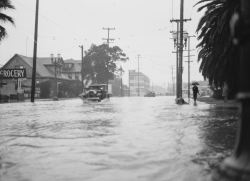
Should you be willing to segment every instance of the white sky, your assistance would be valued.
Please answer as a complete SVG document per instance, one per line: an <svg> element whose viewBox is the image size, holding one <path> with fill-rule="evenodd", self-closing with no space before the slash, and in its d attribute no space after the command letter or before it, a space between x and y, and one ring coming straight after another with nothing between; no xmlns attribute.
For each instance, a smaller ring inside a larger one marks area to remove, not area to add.
<svg viewBox="0 0 250 181"><path fill-rule="evenodd" d="M38 56L47 57L52 53L56 54L60 53L64 59L73 58L79 60L81 55L79 45L83 44L85 50L89 48L92 43L99 45L105 41L101 39L107 37L107 32L102 29L104 27L115 27L115 31L110 31L110 37L115 38L115 42L111 44L120 46L130 59L127 63L123 64L125 71L124 78L124 82L127 83L127 69L137 69L137 55L140 54L140 71L148 75L154 85L167 85L172 79L171 65L175 65L176 59L176 55L171 52L175 50L172 42L170 30L176 30L176 23L171 24L170 19L174 18L179 19L179 0L79 0L40 0L38 51ZM6 25L9 36L0 43L0 64L2 65L6 62L16 53L29 56L33 55L34 18L35 10L35 0L11 0L16 9L6 13L12 16L15 20L15 26ZM184 0L185 8L184 9L185 18L190 18L193 20L184 24L184 30L188 31L190 35L194 35L200 16L193 7L197 0ZM199 66L197 62L197 50L190 53L196 56L192 58L191 71L191 80L204 80L199 72ZM187 82L187 63L184 63L183 81ZM191 44L191 49L195 48L197 43L196 39L192 37ZM188 53L184 52L184 56ZM184 57L184 61L188 59Z"/></svg>

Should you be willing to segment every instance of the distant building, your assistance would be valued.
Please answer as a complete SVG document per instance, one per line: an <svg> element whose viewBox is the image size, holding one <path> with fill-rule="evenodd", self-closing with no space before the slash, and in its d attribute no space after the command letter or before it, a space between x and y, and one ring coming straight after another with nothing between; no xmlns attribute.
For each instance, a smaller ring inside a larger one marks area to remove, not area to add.
<svg viewBox="0 0 250 181"><path fill-rule="evenodd" d="M123 85L123 95L124 97L128 97L129 95L129 87L127 85Z"/></svg>
<svg viewBox="0 0 250 181"><path fill-rule="evenodd" d="M0 94L1 96L0 98L4 96L9 98L14 97L18 99L30 98L31 94L31 86L32 74L33 58L24 56L22 55L16 54L4 65L3 65L2 69L22 68L26 70L26 78L18 79L5 79L1 78ZM78 95L81 91L81 62L70 59L71 60L64 60L61 65L56 67L56 71L58 83L58 97L74 97ZM55 88L55 65L51 61L51 57L46 57L42 58L37 56L36 79L36 83L35 98L50 98L54 96Z"/></svg>
<svg viewBox="0 0 250 181"><path fill-rule="evenodd" d="M110 89L111 89L110 91L113 97L124 97L129 96L129 89L127 85L124 85L122 79L118 76L116 77L112 80L109 80Z"/></svg>
<svg viewBox="0 0 250 181"><path fill-rule="evenodd" d="M134 70L129 70L129 95L132 96L143 96L149 92L150 90L150 79L144 74L140 72L139 73ZM138 84L138 80L139 78L139 82Z"/></svg>

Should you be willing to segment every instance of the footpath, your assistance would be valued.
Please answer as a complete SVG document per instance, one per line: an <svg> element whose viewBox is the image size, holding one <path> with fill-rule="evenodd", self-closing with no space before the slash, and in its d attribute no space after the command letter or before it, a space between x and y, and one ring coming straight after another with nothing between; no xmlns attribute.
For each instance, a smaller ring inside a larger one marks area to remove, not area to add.
<svg viewBox="0 0 250 181"><path fill-rule="evenodd" d="M204 102L208 104L212 104L216 106L217 107L233 108L237 109L238 107L239 109L240 104L241 103L237 101L233 99L234 100L227 100L225 103L224 100L212 98L213 97L202 96L204 97L199 97L198 96L197 101L202 102Z"/></svg>

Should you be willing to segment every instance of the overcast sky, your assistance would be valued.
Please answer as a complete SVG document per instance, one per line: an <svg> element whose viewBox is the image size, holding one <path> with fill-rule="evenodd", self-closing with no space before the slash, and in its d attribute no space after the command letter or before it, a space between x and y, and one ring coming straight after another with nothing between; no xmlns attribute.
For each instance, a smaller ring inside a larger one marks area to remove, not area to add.
<svg viewBox="0 0 250 181"><path fill-rule="evenodd" d="M89 48L92 43L99 45L105 41L101 39L107 37L107 32L101 28L106 27L115 27L115 30L110 32L110 37L116 39L110 46L117 45L126 53L130 60L126 63L122 65L126 71L124 75L124 82L127 83L127 69L137 69L137 55L140 54L140 70L148 76L154 84L165 86L172 81L171 65L175 67L176 55L172 53L174 50L173 42L170 31L176 29L176 23L171 24L170 19L175 18L179 18L179 0L79 0L40 0L38 51L38 56L47 57L52 53L56 54L59 53L66 59L71 58L79 60L81 55L79 45L83 44L85 50ZM0 64L2 65L6 62L16 53L29 56L33 56L33 46L35 11L35 0L12 0L13 5L16 7L16 10L5 12L14 18L15 22L15 26L7 25L8 37L0 43ZM186 18L190 18L193 20L184 24L184 30L188 31L190 35L195 35L197 24L201 16L193 6L198 0L184 0L185 4L184 13ZM201 80L203 79L199 72L199 67L197 61L197 51L195 50L191 54L196 55L192 57L191 72L191 80ZM187 63L184 63L183 81L187 81ZM191 41L191 49L195 49L197 42L194 37ZM184 62L188 59L184 57ZM186 51L183 56L187 55Z"/></svg>

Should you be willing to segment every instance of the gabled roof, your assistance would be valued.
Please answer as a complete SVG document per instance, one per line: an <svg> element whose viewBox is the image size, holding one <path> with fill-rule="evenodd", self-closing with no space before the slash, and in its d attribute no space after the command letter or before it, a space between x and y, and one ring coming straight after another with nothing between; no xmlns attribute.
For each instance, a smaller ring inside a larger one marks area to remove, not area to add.
<svg viewBox="0 0 250 181"><path fill-rule="evenodd" d="M54 77L54 68L53 70L54 65L51 62L51 58L49 57L37 57L36 66L36 74L42 77ZM31 57L24 56L19 54L15 54L3 67L3 68L9 65L13 60L17 60L21 61L27 65L24 66L29 66L29 68L32 68L33 66L33 58ZM64 60L64 64L71 63L73 64L73 67L68 71L73 72L81 72L81 61L73 60L74 59ZM61 75L57 75L59 79L60 78L67 79L71 80L68 77L62 74Z"/></svg>
<svg viewBox="0 0 250 181"><path fill-rule="evenodd" d="M49 57L45 57L41 58L37 57L36 66L36 70L38 74L42 77L54 77L53 72L50 71L44 66L47 65L51 64L51 58ZM22 55L16 54L16 56L18 56L30 66L33 67L33 58L24 56Z"/></svg>
<svg viewBox="0 0 250 181"><path fill-rule="evenodd" d="M81 72L81 60L68 59L63 61L65 62L63 63L68 64L73 64L73 66L70 70L70 71L75 72Z"/></svg>
<svg viewBox="0 0 250 181"><path fill-rule="evenodd" d="M64 63L71 63L75 64L76 63L81 64L81 60L75 60L71 58L72 59L68 59L64 60Z"/></svg>

